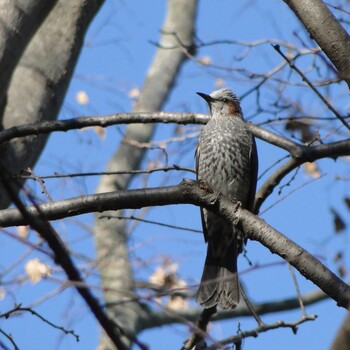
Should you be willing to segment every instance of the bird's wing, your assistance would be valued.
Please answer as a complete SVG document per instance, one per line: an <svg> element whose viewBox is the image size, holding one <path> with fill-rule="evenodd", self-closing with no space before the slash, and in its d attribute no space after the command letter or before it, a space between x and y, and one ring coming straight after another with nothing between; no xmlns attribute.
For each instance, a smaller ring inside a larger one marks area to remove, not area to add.
<svg viewBox="0 0 350 350"><path fill-rule="evenodd" d="M205 241L206 242L207 242L208 236L206 221L206 217L205 208L204 210L201 206L200 209L201 219L202 223L203 233ZM198 181L198 169L200 154L200 148L198 144L195 151L196 165L196 178Z"/></svg>
<svg viewBox="0 0 350 350"><path fill-rule="evenodd" d="M255 139L253 136L252 142L252 146L250 152L250 184L247 209L254 213L254 203L256 191L257 182L258 168L258 160L257 149Z"/></svg>

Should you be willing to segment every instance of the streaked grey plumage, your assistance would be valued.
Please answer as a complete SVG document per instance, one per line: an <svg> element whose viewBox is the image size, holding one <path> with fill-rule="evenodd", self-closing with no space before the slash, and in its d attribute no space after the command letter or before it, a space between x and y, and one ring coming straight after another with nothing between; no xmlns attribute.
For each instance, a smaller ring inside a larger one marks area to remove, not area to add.
<svg viewBox="0 0 350 350"><path fill-rule="evenodd" d="M252 210L255 196L257 177L258 161L255 141L253 136L243 119L241 108L237 97L229 88L223 88L208 95L201 93L196 93L207 101L211 117L200 135L196 152L196 159L197 179L204 181L215 191L220 193L230 199L241 202L243 208ZM197 302L207 308L217 305L224 309L233 309L238 305L240 297L239 283L237 272L237 256L242 250L245 239L243 233L229 222L209 211L201 209L204 238L208 245L204 269L197 296Z"/></svg>

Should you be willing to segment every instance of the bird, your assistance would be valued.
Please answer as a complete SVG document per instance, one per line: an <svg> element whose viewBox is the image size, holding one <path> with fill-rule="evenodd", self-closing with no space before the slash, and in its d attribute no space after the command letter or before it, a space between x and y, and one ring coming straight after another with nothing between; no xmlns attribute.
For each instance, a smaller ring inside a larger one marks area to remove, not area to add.
<svg viewBox="0 0 350 350"><path fill-rule="evenodd" d="M239 98L228 88L222 88L209 94L197 92L208 104L210 116L209 122L204 127L199 137L195 155L196 159L196 166L197 180L204 182L215 192L226 197L230 200L238 202L242 208L253 211L257 180L258 166L258 158L255 138L244 120ZM201 215L204 238L207 245L207 252L202 277L196 297L196 301L206 309L218 306L223 309L234 309L239 304L240 296L240 290L237 269L237 257L243 251L243 247L246 242L246 237L241 228L237 227L227 220L205 208L201 208Z"/></svg>

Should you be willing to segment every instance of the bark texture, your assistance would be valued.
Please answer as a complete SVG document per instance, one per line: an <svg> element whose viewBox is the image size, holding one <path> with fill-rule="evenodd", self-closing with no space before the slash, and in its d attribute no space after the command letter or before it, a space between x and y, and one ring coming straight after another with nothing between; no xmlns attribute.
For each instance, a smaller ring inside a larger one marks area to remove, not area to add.
<svg viewBox="0 0 350 350"><path fill-rule="evenodd" d="M3 115L3 109L6 103L6 99L7 89L14 70L20 58L28 43L49 12L58 0L49 0L45 1L37 0L19 0L15 1L11 0L2 0L0 3L0 19L1 17L0 28L0 79L1 83L0 90L0 108L1 112L0 117L2 121Z"/></svg>
<svg viewBox="0 0 350 350"><path fill-rule="evenodd" d="M28 41L21 45L22 50L27 42L26 48L14 70L7 92L6 103L3 108L2 127L5 129L18 125L56 119L60 109L76 63L83 44L83 39L87 28L102 4L103 0L86 1L82 0L60 0L50 11L31 40L29 35L23 37ZM45 135L16 139L4 145L1 150L9 170L15 174L28 167L33 167L45 145L47 139ZM0 207L5 207L9 205L10 201L8 197L4 195L5 191L0 186ZM39 6L37 1L32 1L36 5L37 11L41 10L41 17L44 17L43 12L48 12L48 8L43 5ZM5 40L7 36L3 36L1 39ZM33 7L28 6L33 12Z"/></svg>
<svg viewBox="0 0 350 350"><path fill-rule="evenodd" d="M349 312L344 320L342 325L338 331L330 349L333 350L347 350L349 349L350 339L350 314Z"/></svg>
<svg viewBox="0 0 350 350"><path fill-rule="evenodd" d="M350 88L350 38L348 34L340 23L335 17L322 0L284 0L285 2L296 15L308 31L310 35L317 43L339 72L339 77L346 82Z"/></svg>

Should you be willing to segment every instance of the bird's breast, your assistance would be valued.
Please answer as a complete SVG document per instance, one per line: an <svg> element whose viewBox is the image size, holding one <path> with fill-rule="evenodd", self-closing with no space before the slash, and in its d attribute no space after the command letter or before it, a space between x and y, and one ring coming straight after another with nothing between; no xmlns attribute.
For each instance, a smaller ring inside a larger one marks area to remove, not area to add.
<svg viewBox="0 0 350 350"><path fill-rule="evenodd" d="M208 183L214 190L223 194L229 198L238 200L243 202L247 201L250 183L250 154L252 146L253 138L252 134L243 121L237 118L231 119L226 118L222 120L211 119L204 128L199 140L198 171L198 178Z"/></svg>

